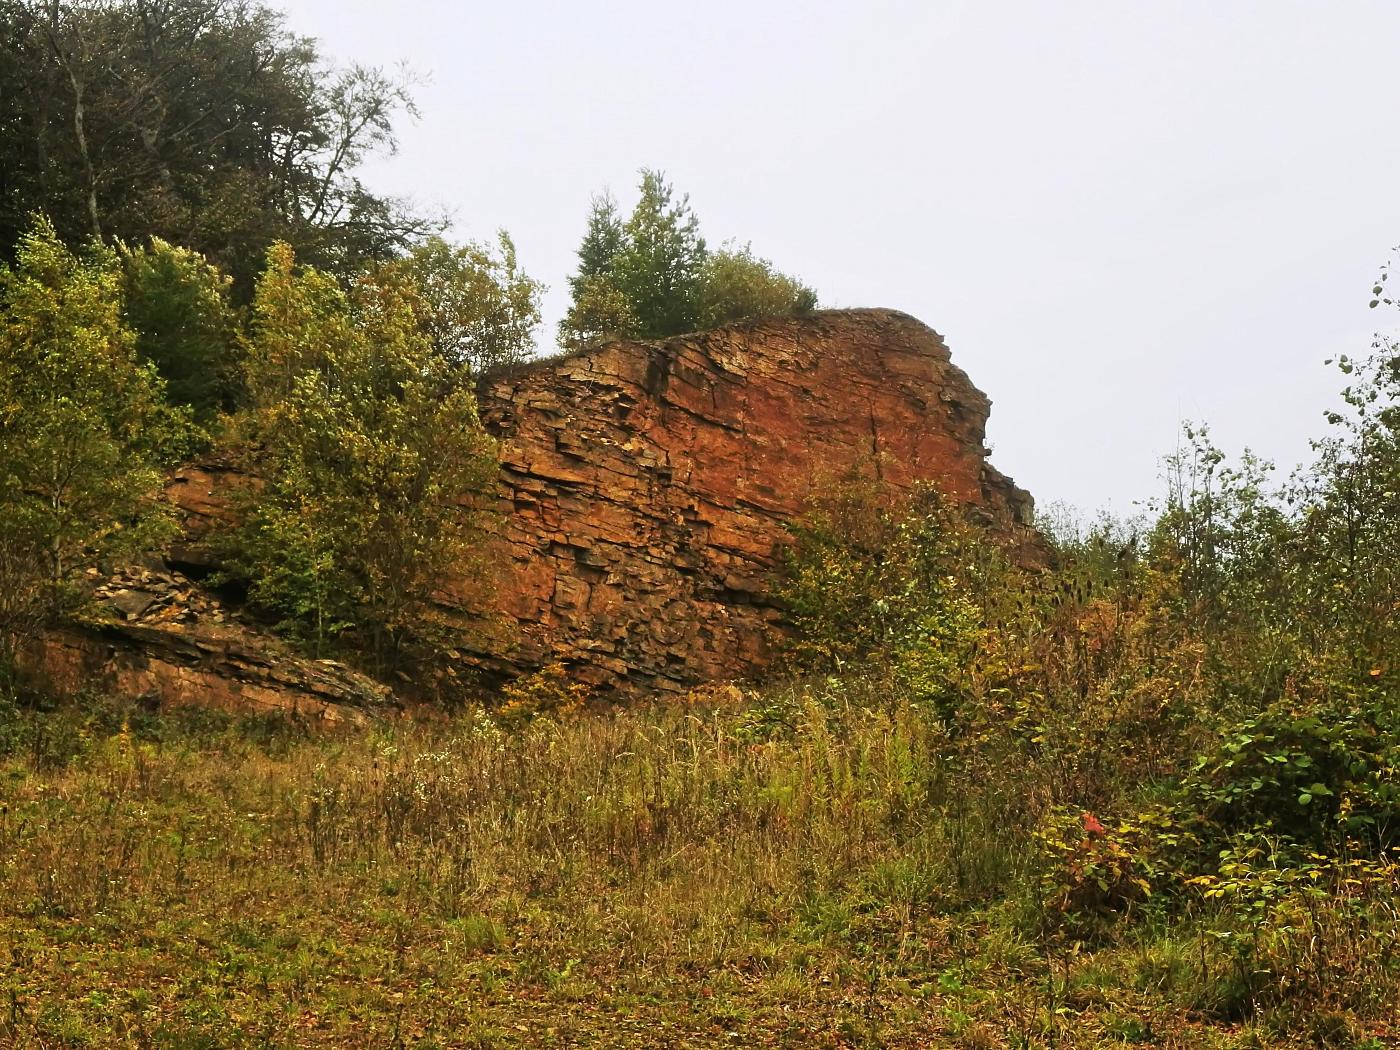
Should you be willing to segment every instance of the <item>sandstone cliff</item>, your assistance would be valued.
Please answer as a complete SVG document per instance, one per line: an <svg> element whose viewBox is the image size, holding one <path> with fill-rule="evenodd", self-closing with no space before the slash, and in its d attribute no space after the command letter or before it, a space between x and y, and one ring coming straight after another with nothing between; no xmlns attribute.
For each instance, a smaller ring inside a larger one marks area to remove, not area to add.
<svg viewBox="0 0 1400 1050"><path fill-rule="evenodd" d="M91 580L90 614L80 623L44 635L24 654L31 666L41 670L51 685L66 693L93 686L159 707L196 705L242 714L276 713L324 723L362 723L395 707L389 688L334 661L306 659L256 625L247 623L190 579L167 568L132 568Z"/></svg>
<svg viewBox="0 0 1400 1050"><path fill-rule="evenodd" d="M677 689L702 680L751 676L768 665L780 612L768 597L779 545L813 491L853 472L873 474L894 490L928 481L979 513L1008 539L1028 529L1032 500L988 464L983 434L991 403L955 365L941 337L915 319L891 310L859 310L747 323L656 344L616 343L529 366L483 387L482 415L501 443L502 530L494 560L502 570L493 609L467 609L502 614L518 628L519 646L509 655L477 653L482 663L512 672L562 658L581 677L600 686Z"/></svg>
<svg viewBox="0 0 1400 1050"><path fill-rule="evenodd" d="M489 559L498 575L489 591L473 580L444 581L441 601L462 623L462 661L503 678L561 660L576 678L604 689L668 691L706 680L751 677L768 666L783 616L768 595L787 527L812 494L853 473L870 475L894 491L930 481L1008 541L1032 543L1031 499L988 464L983 434L991 403L952 362L939 335L908 315L886 310L855 310L747 323L657 343L615 342L564 357L538 361L482 384L482 418L500 442L499 519ZM338 667L293 660L280 645L262 651L248 624L205 638L192 625L164 624L155 636L116 615L106 631L56 640L59 659L164 698L185 702L206 693L230 706L284 706L364 709L378 702L359 680ZM202 561L197 537L227 513L230 486L247 482L224 466L206 462L178 472L167 491L185 513L190 541L172 551L172 561L192 568Z"/></svg>

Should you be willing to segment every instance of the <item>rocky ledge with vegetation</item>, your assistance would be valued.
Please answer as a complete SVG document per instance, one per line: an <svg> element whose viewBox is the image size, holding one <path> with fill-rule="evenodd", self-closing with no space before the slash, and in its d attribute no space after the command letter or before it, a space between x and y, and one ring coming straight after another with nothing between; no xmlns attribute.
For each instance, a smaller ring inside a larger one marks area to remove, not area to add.
<svg viewBox="0 0 1400 1050"><path fill-rule="evenodd" d="M432 598L443 573L483 559L481 503L498 465L474 395L480 376L529 354L540 292L508 240L451 245L438 221L368 192L357 173L411 102L407 86L373 69L329 70L272 10L224 0L55 4L0 0L0 628L0 1043L38 1047L588 1046L1317 1047L1371 1050L1400 1045L1400 669L1400 345L1382 333L1368 354L1340 360L1345 394L1310 462L1284 481L1256 457L1228 457L1197 427L1165 465L1162 499L1131 522L1040 516L1044 558L1018 558L935 485L896 492L857 477L834 480L794 515L772 596L788 638L764 678L612 704L559 663L490 688L455 677L450 624ZM744 247L707 248L686 200L648 171L629 217L601 195L589 218L561 343L665 338L731 321L809 313L816 296ZM68 630L173 636L195 629L245 684L296 674L310 692L365 687L359 725L189 707L158 711L138 687L59 691L24 670L35 640ZM216 587L236 614L157 561L179 531L163 485L177 465L212 452L253 478L219 532ZM259 664L239 640L252 630L277 633L280 659ZM411 715L391 711L374 679L420 691ZM1394 313L1383 272L1372 305Z"/></svg>

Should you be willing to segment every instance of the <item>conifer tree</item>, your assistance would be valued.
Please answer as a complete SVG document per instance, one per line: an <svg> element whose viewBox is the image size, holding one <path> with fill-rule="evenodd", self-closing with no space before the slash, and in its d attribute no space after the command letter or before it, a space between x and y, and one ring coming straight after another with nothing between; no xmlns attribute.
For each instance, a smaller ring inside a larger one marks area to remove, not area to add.
<svg viewBox="0 0 1400 1050"><path fill-rule="evenodd" d="M701 282L707 251L687 194L677 199L671 186L659 171L643 170L640 188L640 198L625 226L626 245L615 262L615 282L631 306L636 322L636 335L642 338L662 338L693 330L698 326Z"/></svg>

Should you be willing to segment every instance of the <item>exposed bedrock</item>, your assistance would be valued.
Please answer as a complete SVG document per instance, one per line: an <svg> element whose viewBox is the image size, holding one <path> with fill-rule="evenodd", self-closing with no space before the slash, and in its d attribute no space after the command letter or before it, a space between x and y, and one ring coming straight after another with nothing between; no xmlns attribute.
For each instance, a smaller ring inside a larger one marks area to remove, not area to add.
<svg viewBox="0 0 1400 1050"><path fill-rule="evenodd" d="M781 613L768 596L786 529L815 493L854 473L871 475L895 491L927 481L976 512L1011 542L1030 542L1031 498L988 464L983 434L991 403L951 361L942 337L909 315L887 310L854 310L743 324L657 343L618 342L525 368L489 383L482 392L482 415L501 443L502 526L494 555L501 572L490 609L476 608L467 588L457 601L472 612L501 614L518 629L519 645L505 658L481 652L477 658L510 672L560 658L596 685L672 689L704 680L752 676L769 663Z"/></svg>
<svg viewBox="0 0 1400 1050"><path fill-rule="evenodd" d="M578 678L606 690L680 690L700 681L751 677L770 665L783 616L769 595L788 527L815 495L852 475L866 475L895 493L929 482L984 521L992 534L1034 553L1031 498L989 464L983 434L991 403L951 361L942 337L910 316L890 310L850 310L747 323L655 343L618 342L527 365L482 384L481 415L500 443L499 513L487 560L496 577L489 588L470 576L444 582L440 599L462 622L462 659L504 677L562 660ZM247 480L205 463L181 470L168 487L194 538L227 513L229 488ZM186 565L199 561L198 543L177 548L173 557Z"/></svg>

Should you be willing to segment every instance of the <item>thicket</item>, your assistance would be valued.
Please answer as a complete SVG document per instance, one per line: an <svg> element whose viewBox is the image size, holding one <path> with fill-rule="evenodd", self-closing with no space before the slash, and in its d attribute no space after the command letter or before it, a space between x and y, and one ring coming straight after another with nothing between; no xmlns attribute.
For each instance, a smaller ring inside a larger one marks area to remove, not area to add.
<svg viewBox="0 0 1400 1050"><path fill-rule="evenodd" d="M1051 546L1050 568L1015 567L933 496L883 505L858 486L837 487L793 534L786 594L798 636L791 653L794 671L881 683L888 694L921 707L947 734L946 756L976 789L998 795L1036 858L1032 915L1041 935L1071 951L1204 922L1213 941L1212 1015L1237 1020L1274 1008L1374 1011L1394 1008L1400 959L1364 936L1365 925L1393 923L1400 862L1400 530L1400 346L1379 335L1369 357L1337 361L1348 383L1311 464L1276 482L1269 465L1246 453L1233 463L1200 427L1187 427L1182 447L1165 461L1166 495L1137 522L1041 522Z"/></svg>

